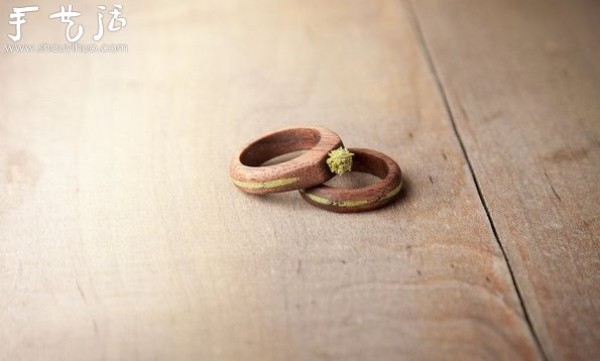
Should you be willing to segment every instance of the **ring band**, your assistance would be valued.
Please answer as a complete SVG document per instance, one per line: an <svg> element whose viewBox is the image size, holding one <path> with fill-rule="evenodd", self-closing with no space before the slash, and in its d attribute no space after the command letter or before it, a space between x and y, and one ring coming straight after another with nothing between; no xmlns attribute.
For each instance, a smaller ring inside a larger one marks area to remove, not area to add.
<svg viewBox="0 0 600 361"><path fill-rule="evenodd" d="M367 211L379 208L393 201L399 197L402 184L402 177L400 168L396 162L388 156L382 153L368 149L353 148L348 150L355 154L351 171L365 172L381 178L379 182L360 188L336 188L325 185L320 185L309 189L299 190L303 198L311 204L329 211L343 213Z"/></svg>
<svg viewBox="0 0 600 361"><path fill-rule="evenodd" d="M323 183L335 175L328 168L326 161L329 152L343 145L339 136L331 130L322 127L312 126L302 126L282 129L265 135L251 142L241 149L231 163L229 171L231 180L236 186L245 192L256 194L267 194L307 188ZM277 156L301 150L307 151L298 157L282 163L266 166L261 165Z"/></svg>

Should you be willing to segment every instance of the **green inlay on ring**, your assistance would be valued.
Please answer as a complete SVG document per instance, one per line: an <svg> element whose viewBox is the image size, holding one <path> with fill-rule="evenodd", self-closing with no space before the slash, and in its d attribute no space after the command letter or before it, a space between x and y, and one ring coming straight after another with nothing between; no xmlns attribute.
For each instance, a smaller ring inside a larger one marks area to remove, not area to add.
<svg viewBox="0 0 600 361"><path fill-rule="evenodd" d="M316 203L340 207L357 207L365 205L371 203L375 203L383 201L393 197L399 193L401 189L402 185L402 180L399 185L381 198L374 201L361 200L336 201L323 197L319 196L309 193L304 190L300 190L304 194L310 199Z"/></svg>
<svg viewBox="0 0 600 361"><path fill-rule="evenodd" d="M242 181L230 178L233 183L237 186L243 188L254 189L275 188L288 185L296 182L300 179L296 177L294 178L286 178L262 182L258 182Z"/></svg>

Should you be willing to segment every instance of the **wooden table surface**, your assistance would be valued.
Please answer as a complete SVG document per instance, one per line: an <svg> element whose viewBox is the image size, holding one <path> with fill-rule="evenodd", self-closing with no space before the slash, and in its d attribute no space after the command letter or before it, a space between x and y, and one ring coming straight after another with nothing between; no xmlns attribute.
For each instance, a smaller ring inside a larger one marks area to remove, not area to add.
<svg viewBox="0 0 600 361"><path fill-rule="evenodd" d="M0 65L0 360L594 360L600 355L600 4L594 0L447 0L285 0L123 1L126 28L104 36L104 43L127 43L126 54L1 53ZM226 172L232 155L248 140L272 129L305 123L336 129L348 146L374 148L396 158L404 173L406 186L400 201L379 212L340 215L313 208L296 193L259 197L244 194L233 187ZM21 43L64 42L64 24L47 18L61 4L39 0L40 12L28 14ZM97 2L74 4L86 26L85 42L92 42ZM12 4L4 3L0 10L3 49L14 29L8 22Z"/></svg>

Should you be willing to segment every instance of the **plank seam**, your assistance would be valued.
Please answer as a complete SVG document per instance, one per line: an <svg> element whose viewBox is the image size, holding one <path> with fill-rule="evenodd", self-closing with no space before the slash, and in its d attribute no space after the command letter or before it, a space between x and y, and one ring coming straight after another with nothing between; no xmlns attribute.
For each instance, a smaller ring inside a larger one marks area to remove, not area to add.
<svg viewBox="0 0 600 361"><path fill-rule="evenodd" d="M536 332L528 312L521 292L519 288L507 254L501 241L496 228L473 167L465 146L460 134L445 90L431 54L426 42L424 34L411 0L404 0L403 2L407 3L409 18L411 18L412 25L416 33L417 40L421 46L424 56L432 74L437 87L442 99L445 109L466 161L470 173L476 188L477 193L484 209L494 237L501 251L506 264L515 290L524 315L525 320L540 354L544 360L549 360L543 348L540 340Z"/></svg>

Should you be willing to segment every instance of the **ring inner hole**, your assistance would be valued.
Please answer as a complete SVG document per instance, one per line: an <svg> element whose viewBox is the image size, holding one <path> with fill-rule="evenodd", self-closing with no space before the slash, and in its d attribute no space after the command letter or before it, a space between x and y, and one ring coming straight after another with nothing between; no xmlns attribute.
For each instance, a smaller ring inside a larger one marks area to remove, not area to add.
<svg viewBox="0 0 600 361"><path fill-rule="evenodd" d="M299 151L295 151L276 156L272 158L261 164L261 166L270 166L286 162L299 157L307 152L307 150L297 150Z"/></svg>
<svg viewBox="0 0 600 361"><path fill-rule="evenodd" d="M261 139L250 146L241 154L240 159L241 163L247 166L256 167L264 165L272 165L282 163L298 157L318 144L320 140L320 136L319 132L313 129L305 128L295 128L273 134Z"/></svg>
<svg viewBox="0 0 600 361"><path fill-rule="evenodd" d="M348 188L352 189L357 188L363 188L372 185L382 180L374 175L369 173L363 172L354 171L334 177L325 183L325 185L336 188Z"/></svg>
<svg viewBox="0 0 600 361"><path fill-rule="evenodd" d="M352 171L339 176L334 177L325 183L325 185L336 188L363 188L369 186L378 182L382 179L386 177L389 171L387 163L383 160L379 158L358 153L354 156Z"/></svg>

